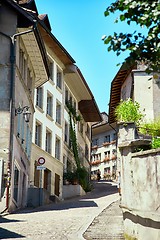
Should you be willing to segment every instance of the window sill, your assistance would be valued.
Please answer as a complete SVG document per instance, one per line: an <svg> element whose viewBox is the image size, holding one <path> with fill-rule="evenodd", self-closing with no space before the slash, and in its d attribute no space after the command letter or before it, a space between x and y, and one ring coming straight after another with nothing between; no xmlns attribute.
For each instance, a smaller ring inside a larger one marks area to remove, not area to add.
<svg viewBox="0 0 160 240"><path fill-rule="evenodd" d="M62 95L62 89L60 87L56 86L56 88Z"/></svg>
<svg viewBox="0 0 160 240"><path fill-rule="evenodd" d="M37 105L35 106L37 109L38 110L42 113L44 113L44 110L40 107Z"/></svg>
<svg viewBox="0 0 160 240"><path fill-rule="evenodd" d="M52 118L53 117L48 114L46 114L46 116L49 120L53 122L55 120Z"/></svg>
<svg viewBox="0 0 160 240"><path fill-rule="evenodd" d="M51 83L52 85L56 85L55 84L53 80L49 78L49 83Z"/></svg>
<svg viewBox="0 0 160 240"><path fill-rule="evenodd" d="M54 123L60 128L62 128L61 124L60 124L57 122Z"/></svg>

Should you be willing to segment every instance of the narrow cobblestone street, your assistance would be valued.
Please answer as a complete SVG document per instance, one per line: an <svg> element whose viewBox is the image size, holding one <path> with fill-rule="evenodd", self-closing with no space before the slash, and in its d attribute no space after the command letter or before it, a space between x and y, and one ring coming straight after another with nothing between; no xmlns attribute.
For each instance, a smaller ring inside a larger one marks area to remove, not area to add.
<svg viewBox="0 0 160 240"><path fill-rule="evenodd" d="M38 239L77 240L84 239L124 239L122 238L118 238L118 235L115 235L123 232L122 225L123 224L119 224L122 220L122 215L118 207L119 197L117 193L117 188L115 183L103 181L94 183L94 190L85 196L63 201L64 202L49 205L41 207L34 209L25 209L16 213L8 215L3 215L0 219L1 224L0 235L0 239L29 239L31 240ZM115 219L118 219L119 222L117 228ZM111 230L112 234L113 238L111 238ZM113 231L116 231L114 236ZM108 231L108 237L106 236Z"/></svg>

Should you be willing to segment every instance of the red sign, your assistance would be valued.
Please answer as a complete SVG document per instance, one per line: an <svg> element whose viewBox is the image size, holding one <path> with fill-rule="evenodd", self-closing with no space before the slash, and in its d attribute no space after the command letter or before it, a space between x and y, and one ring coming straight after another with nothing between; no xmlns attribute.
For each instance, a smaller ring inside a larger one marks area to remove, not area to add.
<svg viewBox="0 0 160 240"><path fill-rule="evenodd" d="M41 165L43 165L45 163L45 159L42 157L41 156L38 160L38 164Z"/></svg>

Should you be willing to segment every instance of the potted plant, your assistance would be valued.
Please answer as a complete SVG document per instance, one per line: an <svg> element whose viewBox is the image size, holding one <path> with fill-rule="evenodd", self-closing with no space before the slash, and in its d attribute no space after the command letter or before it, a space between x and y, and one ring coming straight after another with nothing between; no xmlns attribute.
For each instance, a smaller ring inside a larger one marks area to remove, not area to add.
<svg viewBox="0 0 160 240"><path fill-rule="evenodd" d="M133 102L131 98L126 99L128 100L121 100L119 104L117 106L115 110L115 116L118 123L122 123L126 124L132 122L133 122L139 125L140 122L144 116L141 112L140 110L140 106L138 102Z"/></svg>
<svg viewBox="0 0 160 240"><path fill-rule="evenodd" d="M140 125L140 123L144 116L144 114L142 114L140 110L140 106L138 102L133 102L131 98L130 98L126 100L121 100L119 104L117 106L115 110L115 115L117 122L117 123L119 126L119 133L120 139L119 137L119 142L127 140L136 139L137 137L137 131L136 127Z"/></svg>
<svg viewBox="0 0 160 240"><path fill-rule="evenodd" d="M65 172L63 176L64 182L64 183L69 182L71 184L75 185L75 182L77 185L78 181L77 173L75 172L67 171L69 172Z"/></svg>

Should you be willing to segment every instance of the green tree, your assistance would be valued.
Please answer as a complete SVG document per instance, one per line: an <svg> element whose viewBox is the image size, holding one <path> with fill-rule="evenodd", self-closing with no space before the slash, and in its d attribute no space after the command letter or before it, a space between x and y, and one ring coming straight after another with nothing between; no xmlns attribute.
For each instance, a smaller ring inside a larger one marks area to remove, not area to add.
<svg viewBox="0 0 160 240"><path fill-rule="evenodd" d="M153 71L158 72L160 71L160 0L117 0L108 6L104 14L106 17L112 13L120 12L119 17L115 21L116 23L125 21L129 25L134 22L135 23L142 28L145 29L145 33L135 31L134 32L122 33L123 32L118 33L114 32L112 36L110 35L103 38L105 44L108 44L108 51L114 51L118 57L123 51L129 50L129 56L124 60L132 65L136 61L143 62L148 65L147 72Z"/></svg>

